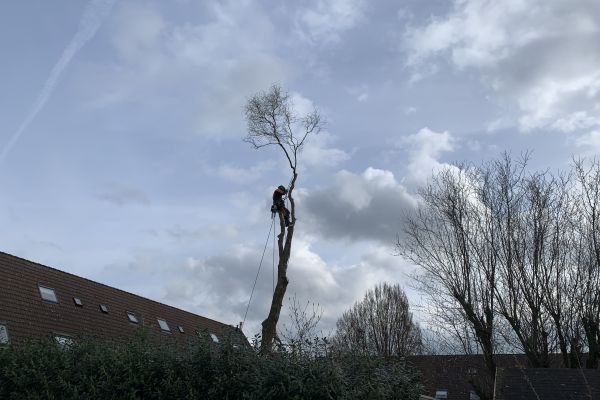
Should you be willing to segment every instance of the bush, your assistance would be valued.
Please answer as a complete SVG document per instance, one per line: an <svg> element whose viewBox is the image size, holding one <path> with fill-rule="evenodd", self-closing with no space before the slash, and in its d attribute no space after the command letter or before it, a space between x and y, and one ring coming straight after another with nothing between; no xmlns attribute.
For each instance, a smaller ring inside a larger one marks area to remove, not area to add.
<svg viewBox="0 0 600 400"><path fill-rule="evenodd" d="M399 361L359 356L319 356L279 352L263 357L252 350L226 343L220 345L204 342L183 349L164 344L159 345L141 337L128 345L90 341L79 341L66 350L59 349L54 341L35 341L0 350L0 399L249 399L417 399L420 387L414 374L406 369Z"/></svg>

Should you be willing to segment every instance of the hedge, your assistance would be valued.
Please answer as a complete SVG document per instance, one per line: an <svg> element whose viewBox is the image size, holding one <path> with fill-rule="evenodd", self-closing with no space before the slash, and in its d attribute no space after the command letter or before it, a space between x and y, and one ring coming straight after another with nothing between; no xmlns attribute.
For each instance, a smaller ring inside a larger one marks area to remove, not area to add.
<svg viewBox="0 0 600 400"><path fill-rule="evenodd" d="M290 353L281 351L267 356L259 355L249 347L224 343L217 345L205 342L184 348L152 342L141 336L129 344L99 342L92 340L79 340L67 349L61 349L52 340L39 340L0 349L0 399L208 399L261 399L390 399L417 400L420 389L417 375L405 368L400 360L347 355L338 356Z"/></svg>

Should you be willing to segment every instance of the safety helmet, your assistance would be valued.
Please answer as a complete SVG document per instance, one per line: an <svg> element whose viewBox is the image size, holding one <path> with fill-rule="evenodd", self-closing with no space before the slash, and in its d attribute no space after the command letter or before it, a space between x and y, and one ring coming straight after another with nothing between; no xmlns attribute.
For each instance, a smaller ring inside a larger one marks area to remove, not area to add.
<svg viewBox="0 0 600 400"><path fill-rule="evenodd" d="M285 192L287 191L285 187L283 185L279 185L278 188L279 189Z"/></svg>

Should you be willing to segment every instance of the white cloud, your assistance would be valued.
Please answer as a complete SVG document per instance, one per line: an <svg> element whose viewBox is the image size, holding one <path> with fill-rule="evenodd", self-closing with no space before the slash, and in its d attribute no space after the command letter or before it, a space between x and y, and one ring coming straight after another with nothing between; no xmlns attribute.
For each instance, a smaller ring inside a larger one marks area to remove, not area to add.
<svg viewBox="0 0 600 400"><path fill-rule="evenodd" d="M306 142L302 151L302 162L308 167L325 166L332 167L338 165L346 160L350 159L350 155L343 150L330 146L336 141L336 137L327 132L321 132L320 134L314 135Z"/></svg>
<svg viewBox="0 0 600 400"><path fill-rule="evenodd" d="M452 152L455 148L455 140L448 131L439 133L431 130L425 127L415 134L403 138L399 145L408 149L410 158L408 165L408 174L407 178L413 180L417 183L423 183L435 172L449 165L437 161L444 152Z"/></svg>
<svg viewBox="0 0 600 400"><path fill-rule="evenodd" d="M248 96L267 87L274 82L284 81L288 74L288 65L277 55L274 30L267 14L263 13L253 2L226 1L206 4L202 22L194 23L173 21L157 6L140 3L123 3L118 9L112 25L112 43L120 58L119 64L108 64L91 71L96 79L92 81L90 91L94 95L93 106L108 107L127 102L157 104L161 111L179 114L184 127L203 137L218 140L225 138L239 138L242 134L239 129L244 126L242 110Z"/></svg>
<svg viewBox="0 0 600 400"><path fill-rule="evenodd" d="M600 125L600 116L594 115L589 115L587 111L578 111L557 120L552 126L555 129L565 132L572 132ZM600 110L596 110L596 113L600 111Z"/></svg>
<svg viewBox="0 0 600 400"><path fill-rule="evenodd" d="M361 85L348 87L347 86L346 90L350 95L356 98L356 101L361 102L366 102L369 98L369 89L368 85L364 84Z"/></svg>
<svg viewBox="0 0 600 400"><path fill-rule="evenodd" d="M300 298L321 304L324 312L321 327L325 333L334 331L335 323L342 313L363 297L366 291L381 282L398 282L405 285L407 279L406 274L413 268L398 257L394 256L391 248L387 246L375 245L358 245L360 253L356 261L350 264L344 264L328 263L319 256L311 246L311 241L302 240L294 242L294 255L290 261L288 272L290 283L288 287L288 298L295 292ZM285 322L285 310L282 314Z"/></svg>
<svg viewBox="0 0 600 400"><path fill-rule="evenodd" d="M188 228L177 225L171 228L167 229L168 234L175 239L179 241L186 241L201 240L221 238L222 239L231 240L237 238L239 234L239 231L237 227L231 224L213 224L199 228Z"/></svg>
<svg viewBox="0 0 600 400"><path fill-rule="evenodd" d="M409 115L413 114L417 112L417 108L413 106L409 106L404 109L404 113L407 115Z"/></svg>
<svg viewBox="0 0 600 400"><path fill-rule="evenodd" d="M141 289L141 294L151 293L150 297L226 323L237 324L243 319L257 273L263 245L256 246L233 244L223 253L212 257L167 255L161 252L148 252L138 256L121 270L114 265L112 272L123 273L125 269L134 281L136 275L146 275L151 271L153 277L160 283L158 287L147 281ZM390 246L372 245L354 245L358 252L357 261L349 263L326 262L313 248L313 239L301 235L294 238L292 254L288 268L289 283L279 324L279 330L287 323L287 307L290 299L295 293L301 302L308 301L319 303L325 311L320 328L326 333L334 331L336 319L357 300L361 299L366 290L382 281L403 282L410 266L399 257L395 257ZM271 247L268 246L250 305L244 331L249 336L260 331L260 323L267 315L271 301L273 288Z"/></svg>
<svg viewBox="0 0 600 400"><path fill-rule="evenodd" d="M315 43L327 43L338 42L344 32L351 29L363 20L366 4L365 0L316 0L300 12L298 19L298 24L300 28L300 32L303 37Z"/></svg>
<svg viewBox="0 0 600 400"><path fill-rule="evenodd" d="M267 160L250 167L239 167L224 163L215 168L207 167L208 172L231 182L238 184L251 184L262 178L266 172L274 168L276 164L273 160Z"/></svg>
<svg viewBox="0 0 600 400"><path fill-rule="evenodd" d="M362 93L357 97L357 101L362 102L366 101L367 100L369 96L368 93Z"/></svg>
<svg viewBox="0 0 600 400"><path fill-rule="evenodd" d="M146 63L148 60L148 53L153 52L156 47L161 45L162 37L167 34L167 24L158 10L151 5L143 5L132 3L124 3L120 8L113 22L113 30L111 33L112 43L118 51L119 55L128 61L133 63L142 62Z"/></svg>
<svg viewBox="0 0 600 400"><path fill-rule="evenodd" d="M597 155L600 151L600 130L595 130L583 135L582 135L576 139L575 144L579 147L587 148L586 153L590 153L590 155Z"/></svg>
<svg viewBox="0 0 600 400"><path fill-rule="evenodd" d="M507 117L501 117L493 120L489 122L486 128L487 132L497 132L495 131L506 129L516 125L516 121L514 121Z"/></svg>
<svg viewBox="0 0 600 400"><path fill-rule="evenodd" d="M480 72L483 80L497 93L511 99L520 109L519 127L523 132L545 128L564 130L572 128L563 122L576 112L590 113L600 102L598 91L600 87L600 53L597 48L600 41L600 2L588 0L511 0L499 2L488 0L455 0L453 10L443 17L436 17L424 26L410 28L407 32L408 63L419 73L431 61L442 58L447 60L459 70L471 69Z"/></svg>

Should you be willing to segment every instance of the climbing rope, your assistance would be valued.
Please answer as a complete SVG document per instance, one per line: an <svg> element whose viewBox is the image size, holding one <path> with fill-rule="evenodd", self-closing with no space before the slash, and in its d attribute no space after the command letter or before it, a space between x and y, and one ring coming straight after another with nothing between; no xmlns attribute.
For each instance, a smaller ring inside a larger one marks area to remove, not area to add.
<svg viewBox="0 0 600 400"><path fill-rule="evenodd" d="M244 318L240 326L243 327L245 323L253 295L255 289L262 265L267 246L269 242L270 236L273 229L275 218L275 214L273 214L271 219L271 223L265 245L262 253L261 258L258 269L252 288L250 297L245 311ZM276 247L275 234L273 234L273 240L272 263L272 284L273 294L275 291L275 249ZM288 193L291 186L293 177L288 184ZM287 207L287 195L285 199Z"/></svg>
<svg viewBox="0 0 600 400"><path fill-rule="evenodd" d="M273 290L273 294L275 291L275 252L276 244L275 234L273 234L273 241L272 260L272 278Z"/></svg>
<svg viewBox="0 0 600 400"><path fill-rule="evenodd" d="M242 326L244 326L250 305L256 285L260 272L265 253L267 246L268 245L271 233L274 223L274 217L272 217L268 235L262 254L257 273L254 282L251 292L251 293L245 313L243 321L241 325Z"/></svg>

